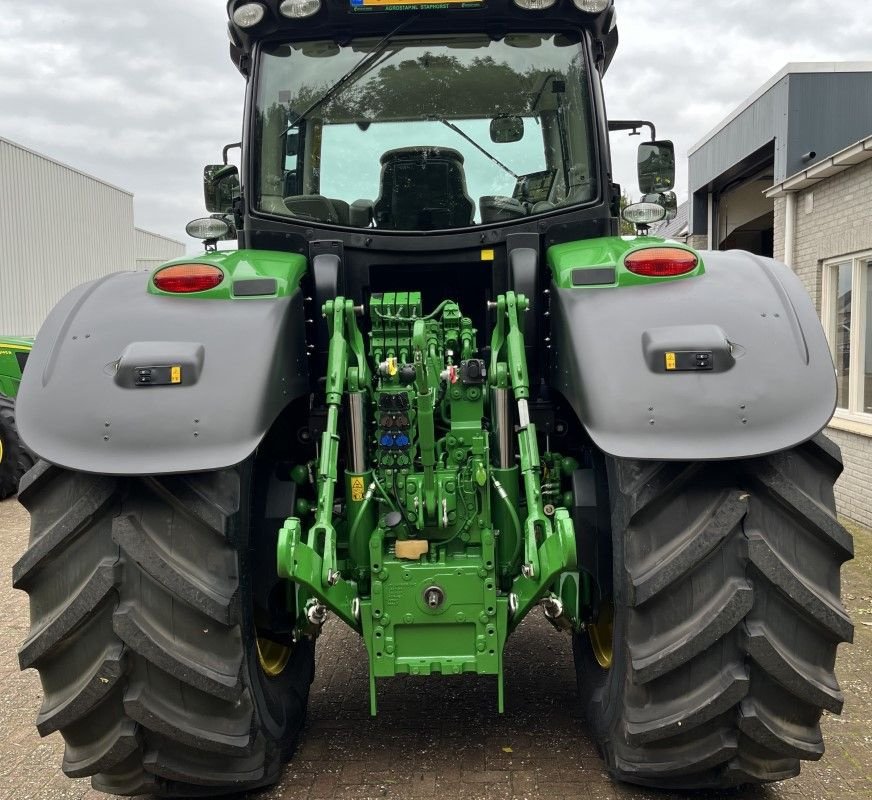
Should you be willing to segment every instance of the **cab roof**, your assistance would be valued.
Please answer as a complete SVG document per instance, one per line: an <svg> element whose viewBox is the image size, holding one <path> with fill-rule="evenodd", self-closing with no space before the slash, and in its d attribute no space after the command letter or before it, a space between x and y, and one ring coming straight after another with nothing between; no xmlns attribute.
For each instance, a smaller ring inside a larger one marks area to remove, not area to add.
<svg viewBox="0 0 872 800"><path fill-rule="evenodd" d="M242 73L247 75L251 53L256 43L263 40L306 41L331 40L343 45L359 37L384 37L395 31L404 34L446 34L485 33L497 39L513 32L554 32L583 29L590 34L595 44L598 70L604 74L617 48L618 38L614 0L609 0L605 9L597 14L579 11L572 0L557 0L550 9L533 11L520 8L511 0L465 0L461 2L421 0L414 5L371 5L364 0L322 0L322 7L310 18L295 20L286 19L279 11L280 0L257 0L265 9L264 18L252 28L241 28L233 22L233 11L253 0L231 0L227 3L231 58Z"/></svg>

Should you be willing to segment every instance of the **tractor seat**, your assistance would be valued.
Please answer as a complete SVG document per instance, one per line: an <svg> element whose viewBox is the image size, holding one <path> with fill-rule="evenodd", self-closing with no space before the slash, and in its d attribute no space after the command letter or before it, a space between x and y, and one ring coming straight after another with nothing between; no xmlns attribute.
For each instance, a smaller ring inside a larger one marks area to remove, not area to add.
<svg viewBox="0 0 872 800"><path fill-rule="evenodd" d="M376 227L399 230L430 230L463 227L473 224L475 205L467 193L462 154L451 148L419 146L391 150L383 154L380 160L382 166L379 196L374 205Z"/></svg>

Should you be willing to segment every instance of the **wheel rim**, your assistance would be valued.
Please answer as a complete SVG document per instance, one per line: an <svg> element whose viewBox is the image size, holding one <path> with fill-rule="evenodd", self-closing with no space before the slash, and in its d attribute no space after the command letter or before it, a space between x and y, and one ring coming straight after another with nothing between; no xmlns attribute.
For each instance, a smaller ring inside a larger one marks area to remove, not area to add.
<svg viewBox="0 0 872 800"><path fill-rule="evenodd" d="M277 677L284 671L291 657L291 647L281 644L270 639L257 636L256 641L258 660L262 671L269 677Z"/></svg>
<svg viewBox="0 0 872 800"><path fill-rule="evenodd" d="M602 602L597 621L589 624L587 628L594 657L602 669L607 670L611 668L613 660L613 620L614 612L612 600L610 598Z"/></svg>

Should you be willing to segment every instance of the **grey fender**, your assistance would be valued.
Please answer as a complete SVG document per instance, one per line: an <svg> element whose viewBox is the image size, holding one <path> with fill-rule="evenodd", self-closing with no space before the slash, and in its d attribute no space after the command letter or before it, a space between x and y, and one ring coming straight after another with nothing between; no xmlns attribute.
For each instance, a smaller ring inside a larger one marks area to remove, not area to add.
<svg viewBox="0 0 872 800"><path fill-rule="evenodd" d="M816 435L830 420L836 403L836 383L831 353L815 309L800 280L785 265L741 251L702 253L707 272L700 277L618 289L552 289L552 338L555 349L550 383L565 396L597 447L616 457L652 460L709 460L751 457L787 449ZM688 371L667 369L667 353L677 353L678 366L692 367ZM697 357L710 353L708 361Z"/></svg>
<svg viewBox="0 0 872 800"><path fill-rule="evenodd" d="M52 311L37 336L19 391L17 422L22 438L38 456L65 468L95 473L137 475L214 470L237 464L253 452L282 409L308 389L302 293L279 299L215 300L150 295L147 291L148 273L119 273L75 288ZM163 385L138 385L141 371L151 369L153 381L168 381ZM167 377L172 366L179 367L176 385Z"/></svg>

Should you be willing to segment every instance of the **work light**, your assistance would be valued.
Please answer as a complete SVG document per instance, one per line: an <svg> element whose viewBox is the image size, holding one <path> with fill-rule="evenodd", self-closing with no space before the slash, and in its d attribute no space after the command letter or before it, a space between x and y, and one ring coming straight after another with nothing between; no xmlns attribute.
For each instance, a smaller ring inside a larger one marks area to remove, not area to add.
<svg viewBox="0 0 872 800"><path fill-rule="evenodd" d="M609 0L573 0L575 6L581 11L589 13L600 13L606 9L609 4Z"/></svg>
<svg viewBox="0 0 872 800"><path fill-rule="evenodd" d="M647 225L664 220L666 215L666 209L659 204L647 202L642 202L629 205L622 211L622 217L626 220L637 225Z"/></svg>
<svg viewBox="0 0 872 800"><path fill-rule="evenodd" d="M207 240L221 239L230 233L230 227L224 220L213 217L197 218L186 225L186 233L193 238Z"/></svg>
<svg viewBox="0 0 872 800"><path fill-rule="evenodd" d="M514 0L515 4L520 8L527 10L536 11L544 10L551 7L555 4L556 0Z"/></svg>
<svg viewBox="0 0 872 800"><path fill-rule="evenodd" d="M258 24L264 17L266 10L262 4L258 3L247 3L236 8L233 13L232 17L235 24L242 28L250 28Z"/></svg>
<svg viewBox="0 0 872 800"><path fill-rule="evenodd" d="M321 0L283 0L279 7L280 13L287 18L296 19L306 18L315 14L322 6Z"/></svg>

